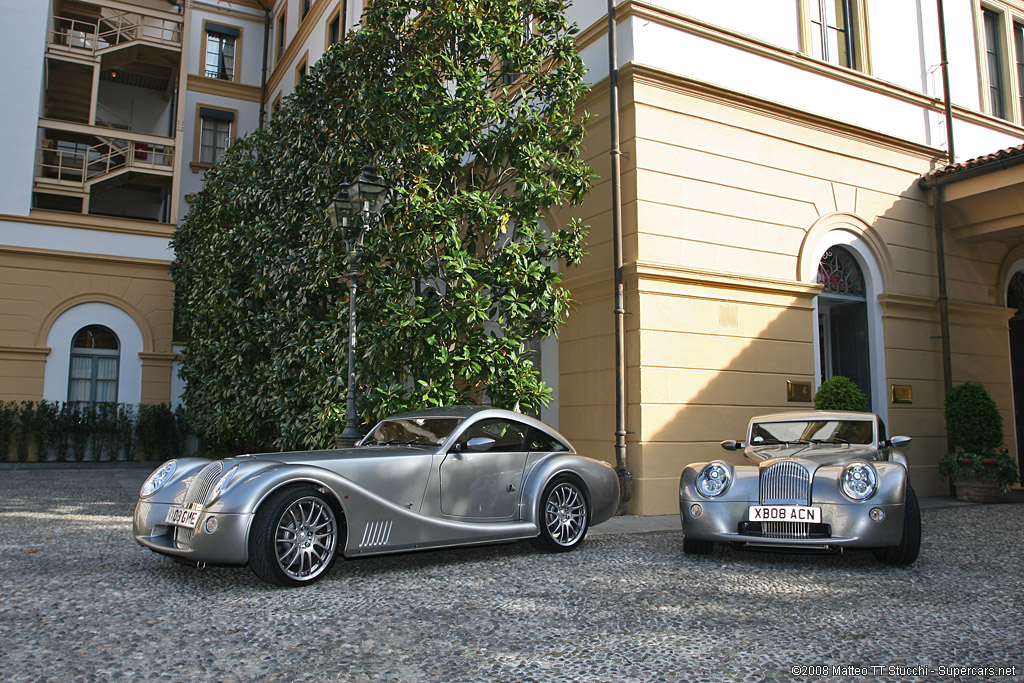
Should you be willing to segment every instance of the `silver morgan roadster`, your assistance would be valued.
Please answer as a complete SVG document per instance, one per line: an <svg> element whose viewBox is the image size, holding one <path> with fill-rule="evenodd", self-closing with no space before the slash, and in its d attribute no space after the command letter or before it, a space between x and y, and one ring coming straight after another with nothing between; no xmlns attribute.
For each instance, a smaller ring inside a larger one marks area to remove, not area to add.
<svg viewBox="0 0 1024 683"><path fill-rule="evenodd" d="M257 576L271 583L288 586L307 585L323 577L340 553L347 558L423 549L530 539L541 549L567 552L581 543L589 527L613 517L619 501L619 483L614 469L606 463L578 455L563 436L540 421L506 410L464 406L412 412L384 419L352 449L244 455L223 460L188 458L165 462L144 481L134 515L134 536L140 545L190 564L247 564Z"/></svg>
<svg viewBox="0 0 1024 683"><path fill-rule="evenodd" d="M871 413L811 411L759 416L750 421L745 442L725 441L720 445L727 451L740 451L753 465L736 465L726 461L690 464L682 471L679 493L684 553L709 555L717 541L748 549L831 551L870 548L881 563L909 566L918 556L921 530L918 501L909 481L907 456L900 450L911 442L909 437L886 438L883 422Z"/></svg>

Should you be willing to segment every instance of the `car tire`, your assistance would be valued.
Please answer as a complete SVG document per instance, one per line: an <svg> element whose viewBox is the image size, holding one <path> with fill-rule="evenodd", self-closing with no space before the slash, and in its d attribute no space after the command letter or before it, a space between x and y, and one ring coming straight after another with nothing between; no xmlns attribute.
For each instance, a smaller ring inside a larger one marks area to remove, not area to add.
<svg viewBox="0 0 1024 683"><path fill-rule="evenodd" d="M917 559L920 547L921 533L920 511L916 494L908 484L907 488L902 539L898 545L874 550L875 557L884 564L896 566L907 566L911 564Z"/></svg>
<svg viewBox="0 0 1024 683"><path fill-rule="evenodd" d="M539 549L555 552L564 552L572 550L582 542L589 528L589 502L583 486L574 478L563 476L554 479L547 485L541 498L538 514L539 535L532 540L533 545Z"/></svg>
<svg viewBox="0 0 1024 683"><path fill-rule="evenodd" d="M343 517L337 512L329 499L315 488L308 486L295 486L280 490L271 495L256 512L249 538L249 566L258 577L270 583L283 586L298 586L312 584L325 576L336 558L342 535Z"/></svg>
<svg viewBox="0 0 1024 683"><path fill-rule="evenodd" d="M714 545L714 541L699 540L688 538L684 536L683 541L683 550L684 554L703 555L709 555L713 553Z"/></svg>

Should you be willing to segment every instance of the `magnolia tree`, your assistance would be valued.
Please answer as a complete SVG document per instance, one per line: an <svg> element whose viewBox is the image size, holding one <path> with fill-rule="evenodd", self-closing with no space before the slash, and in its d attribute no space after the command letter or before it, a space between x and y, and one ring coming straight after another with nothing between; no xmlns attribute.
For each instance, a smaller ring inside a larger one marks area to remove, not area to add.
<svg viewBox="0 0 1024 683"><path fill-rule="evenodd" d="M583 67L560 0L373 0L359 30L327 52L275 114L267 128L235 141L207 176L174 240L176 259L172 265L179 330L186 342L181 373L187 384L185 398L194 427L211 443L238 448L330 446L343 425L347 367L347 276L345 244L328 219L326 205L341 185L371 161L394 187L382 218L368 225L359 269L357 378L361 414L366 422L399 410L486 400L500 406L534 411L551 396L531 358L530 343L555 333L570 309L569 293L561 287L557 264L578 264L586 231L580 224L544 225L539 218L550 206L578 204L590 187L591 172L579 155L585 130L576 106L583 92Z"/></svg>

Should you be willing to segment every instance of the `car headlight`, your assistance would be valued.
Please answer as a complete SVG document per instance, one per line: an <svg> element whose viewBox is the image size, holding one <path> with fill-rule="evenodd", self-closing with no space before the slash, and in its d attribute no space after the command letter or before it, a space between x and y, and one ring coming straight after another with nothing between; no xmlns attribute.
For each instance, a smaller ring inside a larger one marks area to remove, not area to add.
<svg viewBox="0 0 1024 683"><path fill-rule="evenodd" d="M176 470L176 460L170 460L162 465L149 476L144 483L140 491L140 497L146 497L150 496L162 488Z"/></svg>
<svg viewBox="0 0 1024 683"><path fill-rule="evenodd" d="M724 493L730 485L732 478L732 470L727 464L719 462L715 462L705 465L697 476L696 481L696 487L699 493L704 496L710 498L718 497Z"/></svg>
<svg viewBox="0 0 1024 683"><path fill-rule="evenodd" d="M854 462L844 468L840 476L840 483L843 493L849 498L856 501L866 500L876 493L878 485L878 478L876 470L869 464L865 462Z"/></svg>
<svg viewBox="0 0 1024 683"><path fill-rule="evenodd" d="M238 468L238 465L234 465L222 474L212 489L207 497L207 504L213 501L221 495L227 487Z"/></svg>

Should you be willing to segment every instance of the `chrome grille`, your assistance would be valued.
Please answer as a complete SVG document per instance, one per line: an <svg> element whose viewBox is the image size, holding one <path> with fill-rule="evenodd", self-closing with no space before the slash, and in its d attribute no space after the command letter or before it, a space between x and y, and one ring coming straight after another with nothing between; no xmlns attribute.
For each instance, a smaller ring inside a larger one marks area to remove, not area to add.
<svg viewBox="0 0 1024 683"><path fill-rule="evenodd" d="M769 538L787 538L792 539L809 537L809 523L799 522L765 522L763 525L763 536Z"/></svg>
<svg viewBox="0 0 1024 683"><path fill-rule="evenodd" d="M187 505L191 504L204 505L210 490L223 471L223 461L216 461L206 466L194 477L187 490L182 504ZM188 548L194 535L194 529L175 526L175 546L182 549Z"/></svg>
<svg viewBox="0 0 1024 683"><path fill-rule="evenodd" d="M762 505L784 504L795 505L808 505L810 501L810 476L808 470L799 463L791 461L783 461L769 464L760 471L760 499Z"/></svg>

